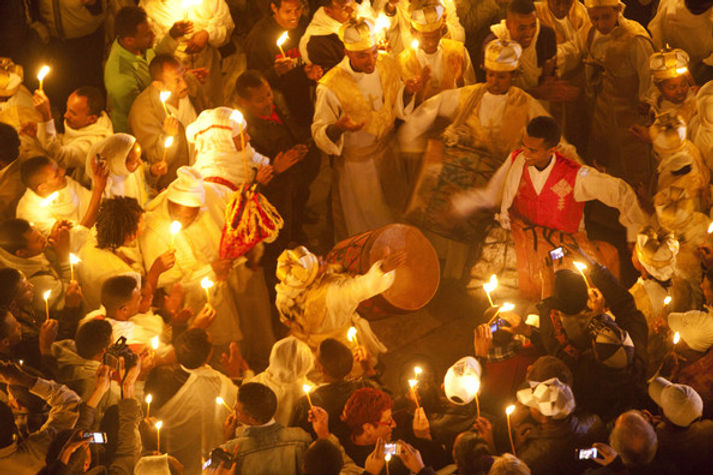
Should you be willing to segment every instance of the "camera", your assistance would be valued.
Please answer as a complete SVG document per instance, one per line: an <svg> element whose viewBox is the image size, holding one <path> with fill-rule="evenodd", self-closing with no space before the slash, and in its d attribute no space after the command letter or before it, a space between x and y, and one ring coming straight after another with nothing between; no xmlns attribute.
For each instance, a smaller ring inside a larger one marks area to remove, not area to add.
<svg viewBox="0 0 713 475"><path fill-rule="evenodd" d="M103 363L115 371L119 371L119 358L124 357L124 369L127 371L134 366L135 366L138 360L138 356L134 353L126 343L126 338L122 336L118 338L116 342L108 348L105 351L103 358Z"/></svg>
<svg viewBox="0 0 713 475"><path fill-rule="evenodd" d="M558 247L549 251L550 258L554 261L558 260L564 257L564 251L562 247Z"/></svg>
<svg viewBox="0 0 713 475"><path fill-rule="evenodd" d="M398 453L398 444L396 443L385 443L384 446L384 455L390 454L393 455L397 455Z"/></svg>
<svg viewBox="0 0 713 475"><path fill-rule="evenodd" d="M230 468L235 460L232 455L227 452L221 448L217 447L212 450L208 459L204 464L203 467L204 470L208 468L218 468L222 462L224 468Z"/></svg>
<svg viewBox="0 0 713 475"><path fill-rule="evenodd" d="M105 444L107 440L106 433L100 432L85 432L81 435L83 439L89 439L89 444Z"/></svg>
<svg viewBox="0 0 713 475"><path fill-rule="evenodd" d="M593 459L598 457L598 452L596 448L592 447L593 448L580 449L576 449L576 451L578 455L578 459L580 460L584 460Z"/></svg>

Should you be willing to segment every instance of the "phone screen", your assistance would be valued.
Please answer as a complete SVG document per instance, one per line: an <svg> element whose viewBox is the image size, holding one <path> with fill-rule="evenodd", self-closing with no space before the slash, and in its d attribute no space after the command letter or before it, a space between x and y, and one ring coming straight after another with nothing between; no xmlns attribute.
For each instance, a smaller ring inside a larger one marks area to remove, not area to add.
<svg viewBox="0 0 713 475"><path fill-rule="evenodd" d="M598 453L596 448L592 447L593 448L581 449L578 451L579 459L581 460L597 458Z"/></svg>
<svg viewBox="0 0 713 475"><path fill-rule="evenodd" d="M388 454L395 455L397 454L397 444L395 443L386 443L388 444L384 444L384 455Z"/></svg>
<svg viewBox="0 0 713 475"><path fill-rule="evenodd" d="M106 442L106 434L102 432L87 432L89 433L85 433L85 438L88 438L90 444L105 444Z"/></svg>
<svg viewBox="0 0 713 475"><path fill-rule="evenodd" d="M553 261L558 260L564 257L564 252L562 247L558 247L549 251L550 256Z"/></svg>

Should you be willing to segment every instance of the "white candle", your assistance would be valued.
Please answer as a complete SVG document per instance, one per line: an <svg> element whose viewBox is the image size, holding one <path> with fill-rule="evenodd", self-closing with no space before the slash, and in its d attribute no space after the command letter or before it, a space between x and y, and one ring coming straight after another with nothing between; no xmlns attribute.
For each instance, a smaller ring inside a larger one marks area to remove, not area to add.
<svg viewBox="0 0 713 475"><path fill-rule="evenodd" d="M312 388L309 384L304 384L303 387L303 391L305 392L310 408L314 407L313 406L310 395L310 392Z"/></svg>
<svg viewBox="0 0 713 475"><path fill-rule="evenodd" d="M418 383L419 382L415 379L409 379L408 382L412 396L418 409L420 406L418 398L418 395L416 391L416 387Z"/></svg>
<svg viewBox="0 0 713 475"><path fill-rule="evenodd" d="M583 271L588 267L584 264L580 262L575 261L573 264L577 269L582 276L588 289L592 288L591 287L587 278Z"/></svg>
<svg viewBox="0 0 713 475"><path fill-rule="evenodd" d="M492 274L490 279L487 283L483 284L483 288L485 292L491 307L495 306L494 305L491 294L496 288L498 284L496 274Z"/></svg>
<svg viewBox="0 0 713 475"><path fill-rule="evenodd" d="M205 292L207 301L211 300L210 299L210 296L209 289L213 287L214 283L214 282L207 277L206 277L202 279L200 283Z"/></svg>
<svg viewBox="0 0 713 475"><path fill-rule="evenodd" d="M50 71L50 67L46 65L43 65L38 73L37 77L39 81L39 90L43 92L43 83L44 79Z"/></svg>
<svg viewBox="0 0 713 475"><path fill-rule="evenodd" d="M282 47L285 41L289 38L288 33L286 30L278 39L276 43L283 57L286 57L285 53Z"/></svg>
<svg viewBox="0 0 713 475"><path fill-rule="evenodd" d="M509 439L513 455L517 456L516 455L512 434L511 421L511 415L514 411L515 409L515 405L511 405L506 408L507 426Z"/></svg>
<svg viewBox="0 0 713 475"><path fill-rule="evenodd" d="M155 427L157 432L157 450L160 454L160 430L163 424L161 420L160 420L155 423Z"/></svg>
<svg viewBox="0 0 713 475"><path fill-rule="evenodd" d="M150 415L150 405L152 401L152 396L151 394L147 394L145 398L145 402L147 403L147 407L146 418L148 419Z"/></svg>
<svg viewBox="0 0 713 475"><path fill-rule="evenodd" d="M74 265L80 262L81 261L77 256L72 253L69 254L70 270L70 280L74 282Z"/></svg>
<svg viewBox="0 0 713 475"><path fill-rule="evenodd" d="M46 318L48 321L50 317L49 310L49 306L48 301L51 294L51 290L48 290L43 293L43 297L45 304L46 314Z"/></svg>
<svg viewBox="0 0 713 475"><path fill-rule="evenodd" d="M159 93L159 97L163 107L166 115L169 116L171 115L167 109L166 102L170 97L172 92L168 91L162 91Z"/></svg>

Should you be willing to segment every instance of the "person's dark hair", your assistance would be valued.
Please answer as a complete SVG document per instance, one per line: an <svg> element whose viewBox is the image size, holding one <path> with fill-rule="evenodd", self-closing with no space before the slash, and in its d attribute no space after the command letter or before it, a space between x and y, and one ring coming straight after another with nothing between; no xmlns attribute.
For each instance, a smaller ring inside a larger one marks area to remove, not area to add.
<svg viewBox="0 0 713 475"><path fill-rule="evenodd" d="M102 202L97 213L96 227L97 241L97 247L101 249L107 249L114 250L124 245L127 237L138 232L139 222L144 211L135 198L122 196L105 199Z"/></svg>
<svg viewBox="0 0 713 475"><path fill-rule="evenodd" d="M14 161L19 156L20 140L17 132L12 126L3 122L0 122L0 164L8 164Z"/></svg>
<svg viewBox="0 0 713 475"><path fill-rule="evenodd" d="M189 369L195 369L200 367L205 364L211 352L212 345L205 330L198 328L193 328L181 333L174 343L174 347L177 360L180 364Z"/></svg>
<svg viewBox="0 0 713 475"><path fill-rule="evenodd" d="M77 96L84 97L86 100L90 115L94 115L99 116L105 107L105 103L104 96L98 88L91 86L83 86L74 91Z"/></svg>
<svg viewBox="0 0 713 475"><path fill-rule="evenodd" d="M260 383L245 383L240 388L238 392L238 400L242 406L242 410L260 424L264 424L268 422L273 418L277 408L277 399L275 393L267 386Z"/></svg>
<svg viewBox="0 0 713 475"><path fill-rule="evenodd" d="M103 282L101 289L101 304L105 307L107 314L112 314L122 306L128 303L131 299L133 293L137 286L137 282L134 277L127 275L112 276Z"/></svg>
<svg viewBox="0 0 713 475"><path fill-rule="evenodd" d="M339 475L343 467L343 458L341 453L337 447L328 440L322 439L318 439L310 445L304 454L304 471L305 475Z"/></svg>
<svg viewBox="0 0 713 475"><path fill-rule="evenodd" d="M251 96L251 89L255 89L260 87L267 82L262 74L256 70L246 70L237 78L235 86L235 93L239 97L248 100Z"/></svg>
<svg viewBox="0 0 713 475"><path fill-rule="evenodd" d="M543 139L545 147L553 147L560 143L561 135L561 129L556 120L548 116L538 116L531 120L526 127L527 134L531 137Z"/></svg>
<svg viewBox="0 0 713 475"><path fill-rule="evenodd" d="M164 68L168 65L172 66L176 68L180 68L181 64L178 59L171 55L167 54L160 54L155 56L149 65L149 69L150 75L152 80L161 80L163 75Z"/></svg>
<svg viewBox="0 0 713 475"><path fill-rule="evenodd" d="M119 38L134 37L137 33L138 26L142 23L147 22L147 14L143 8L136 6L127 6L120 9L117 13L114 20L114 27L116 35Z"/></svg>
<svg viewBox="0 0 713 475"><path fill-rule="evenodd" d="M475 475L487 473L493 462L493 458L489 451L488 444L477 432L471 431L466 431L459 434L454 441L453 450L453 457L458 469L458 473L464 475Z"/></svg>
<svg viewBox="0 0 713 475"><path fill-rule="evenodd" d="M507 13L510 14L511 13L523 15L528 15L535 12L535 8L534 3L530 0L512 0L507 6Z"/></svg>
<svg viewBox="0 0 713 475"><path fill-rule="evenodd" d="M0 448L6 447L12 444L13 440L13 436L17 433L17 429L13 413L10 407L0 400Z"/></svg>
<svg viewBox="0 0 713 475"><path fill-rule="evenodd" d="M11 304L17 296L18 288L19 283L22 281L22 276L21 272L13 268L0 268L0 307L9 308Z"/></svg>
<svg viewBox="0 0 713 475"><path fill-rule="evenodd" d="M51 159L45 156L35 156L22 163L21 170L21 179L24 185L34 191L36 191L38 186L41 184L44 179L43 172L45 168L53 163Z"/></svg>
<svg viewBox="0 0 713 475"><path fill-rule="evenodd" d="M552 299L554 308L568 315L576 315L585 309L589 298L588 295L586 284L581 275L569 269L559 269L554 276L554 286Z"/></svg>
<svg viewBox="0 0 713 475"><path fill-rule="evenodd" d="M713 6L713 0L684 0L685 7L694 15L700 15L704 13Z"/></svg>
<svg viewBox="0 0 713 475"><path fill-rule="evenodd" d="M27 240L24 235L28 232L32 231L30 224L25 219L13 218L5 221L0 225L0 247L9 253L14 255L19 250L24 249L27 245Z"/></svg>
<svg viewBox="0 0 713 475"><path fill-rule="evenodd" d="M573 386L574 380L573 374L569 367L564 362L558 358L550 355L540 356L527 370L526 379L529 381L543 382L554 377L558 378L561 382L571 387Z"/></svg>
<svg viewBox="0 0 713 475"><path fill-rule="evenodd" d="M353 365L353 356L351 350L342 343L333 338L329 338L322 341L319 347L318 356L318 360L325 373L330 377L337 380L342 380L352 371Z"/></svg>
<svg viewBox="0 0 713 475"><path fill-rule="evenodd" d="M100 318L95 320L91 320L80 326L76 333L75 340L77 354L84 359L91 359L98 355L112 343L112 325L107 321Z"/></svg>

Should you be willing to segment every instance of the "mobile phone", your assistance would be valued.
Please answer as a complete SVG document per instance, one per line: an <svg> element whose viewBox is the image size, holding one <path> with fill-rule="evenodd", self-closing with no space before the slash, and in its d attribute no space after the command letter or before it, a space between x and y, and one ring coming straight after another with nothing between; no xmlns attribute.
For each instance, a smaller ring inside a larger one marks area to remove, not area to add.
<svg viewBox="0 0 713 475"><path fill-rule="evenodd" d="M554 261L558 260L564 257L564 251L562 247L558 247L549 251L550 258Z"/></svg>
<svg viewBox="0 0 713 475"><path fill-rule="evenodd" d="M384 445L384 455L390 454L393 455L397 455L398 451L398 444L396 443L387 443L385 444Z"/></svg>
<svg viewBox="0 0 713 475"><path fill-rule="evenodd" d="M494 321L490 324L490 330L491 334L493 334L497 332L501 327L509 325L508 322L503 319L499 317L496 317Z"/></svg>
<svg viewBox="0 0 713 475"><path fill-rule="evenodd" d="M106 433L100 432L86 432L82 434L84 439L89 439L89 444L105 444L107 440Z"/></svg>
<svg viewBox="0 0 713 475"><path fill-rule="evenodd" d="M209 458L203 465L203 469L212 468L218 468L222 462L224 467L231 467L234 461L233 455L218 447L212 450Z"/></svg>
<svg viewBox="0 0 713 475"><path fill-rule="evenodd" d="M592 447L591 448L581 449L576 449L577 454L579 460L584 460L593 459L598 457L598 452L596 448Z"/></svg>

